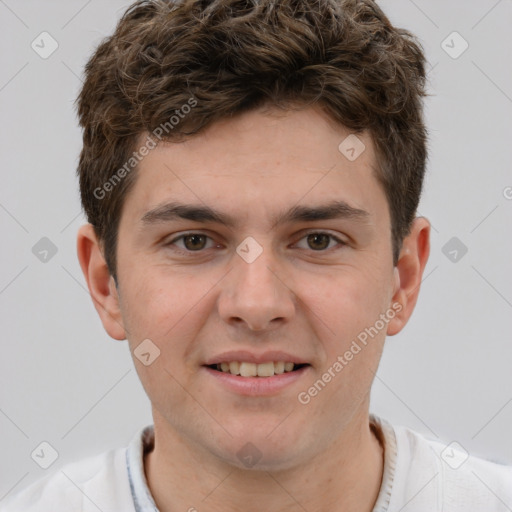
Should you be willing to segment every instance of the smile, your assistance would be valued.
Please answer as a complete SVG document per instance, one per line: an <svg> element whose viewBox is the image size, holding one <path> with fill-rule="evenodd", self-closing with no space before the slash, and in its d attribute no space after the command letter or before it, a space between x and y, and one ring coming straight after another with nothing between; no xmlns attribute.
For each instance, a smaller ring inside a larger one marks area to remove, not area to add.
<svg viewBox="0 0 512 512"><path fill-rule="evenodd" d="M306 365L302 364L296 364L292 362L277 361L275 362L271 361L257 364L258 363L247 362L231 361L210 365L208 367L221 372L244 377L271 377L275 375L279 375L297 370Z"/></svg>
<svg viewBox="0 0 512 512"><path fill-rule="evenodd" d="M276 396L290 386L295 385L312 370L312 365L280 361L276 362L272 361L257 363L242 361L221 362L202 366L213 386L219 385L223 389L235 394L249 396Z"/></svg>

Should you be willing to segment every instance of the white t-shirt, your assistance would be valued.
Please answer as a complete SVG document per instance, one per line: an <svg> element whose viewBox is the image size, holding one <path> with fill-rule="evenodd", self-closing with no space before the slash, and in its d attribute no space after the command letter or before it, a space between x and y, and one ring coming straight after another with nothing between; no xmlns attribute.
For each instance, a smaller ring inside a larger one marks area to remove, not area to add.
<svg viewBox="0 0 512 512"><path fill-rule="evenodd" d="M419 434L405 427L394 427L384 420L371 415L372 424L384 447L384 473L380 492L373 512L501 512L512 511L512 466L501 465L469 456L452 445L446 446L440 443L428 440ZM158 512L148 487L144 472L143 454L153 449L153 426L148 426L141 430L133 439L127 448L120 448L64 466L61 470L34 483L25 490L0 502L0 512L136 512Z"/></svg>

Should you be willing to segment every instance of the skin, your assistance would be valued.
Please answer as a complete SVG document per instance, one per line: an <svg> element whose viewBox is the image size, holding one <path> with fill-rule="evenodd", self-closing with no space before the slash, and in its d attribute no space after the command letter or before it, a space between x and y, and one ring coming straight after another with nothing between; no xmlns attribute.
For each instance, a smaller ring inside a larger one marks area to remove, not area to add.
<svg viewBox="0 0 512 512"><path fill-rule="evenodd" d="M134 357L134 364L152 404L155 432L155 448L145 459L146 476L157 506L163 512L183 510L234 511L371 511L378 495L383 472L383 449L369 427L369 394L386 336L398 333L407 322L415 306L429 252L430 225L425 218L416 218L403 245L398 263L393 266L390 219L386 197L374 174L377 162L371 138L365 133L358 135L367 149L352 163L337 148L350 133L319 110L311 107L298 111L256 110L219 122L182 143L162 143L140 162L137 181L124 203L118 237L118 287L110 276L98 241L90 224L82 227L78 235L78 255L91 295L107 333L115 339L128 339L131 351L148 338L160 349L160 356L147 367ZM225 351L242 349L260 354L266 350L281 350L306 360L311 365L297 381L272 396L242 396L224 387L202 367L206 360ZM298 393L308 390L349 347L355 338L398 302L402 310L306 405L297 400ZM147 212L170 201L209 206L234 218L234 226L178 219L148 224L140 221ZM339 199L368 213L365 217L277 223L273 217L297 205L319 206ZM251 235L264 251L250 264L235 252L238 245ZM236 455L250 441L262 456L250 469ZM311 243L308 233L328 233L346 243L340 245L334 237ZM174 240L191 231L211 238L190 239Z"/></svg>

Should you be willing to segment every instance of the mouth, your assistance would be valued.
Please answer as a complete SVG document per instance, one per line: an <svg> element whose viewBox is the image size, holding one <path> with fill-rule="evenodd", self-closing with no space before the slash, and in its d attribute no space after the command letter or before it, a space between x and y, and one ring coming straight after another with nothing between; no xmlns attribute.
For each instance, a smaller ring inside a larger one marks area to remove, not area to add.
<svg viewBox="0 0 512 512"><path fill-rule="evenodd" d="M313 365L306 358L279 350L268 350L263 353L245 350L237 350L218 354L203 361L202 368L208 381L207 387L211 385L214 389L220 389L239 396L266 397L278 396L287 389L291 390L294 387L305 386L306 380L313 369Z"/></svg>
<svg viewBox="0 0 512 512"><path fill-rule="evenodd" d="M207 365L205 366L213 370L222 373L248 378L255 377L266 378L298 371L310 365L306 363L299 363L280 361L271 361L260 363L256 363L241 361L231 361Z"/></svg>

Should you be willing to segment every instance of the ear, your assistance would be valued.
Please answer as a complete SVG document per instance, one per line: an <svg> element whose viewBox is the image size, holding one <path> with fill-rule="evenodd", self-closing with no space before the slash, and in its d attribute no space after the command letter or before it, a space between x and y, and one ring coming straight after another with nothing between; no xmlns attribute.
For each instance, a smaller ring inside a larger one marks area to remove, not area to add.
<svg viewBox="0 0 512 512"><path fill-rule="evenodd" d="M125 340L126 336L120 309L118 293L115 282L109 271L103 255L102 249L93 227L90 223L81 227L78 232L77 241L77 252L82 271L86 280L91 297L105 329L110 336L117 340Z"/></svg>
<svg viewBox="0 0 512 512"><path fill-rule="evenodd" d="M430 224L428 220L422 217L418 217L413 222L410 233L403 241L402 247L398 261L394 269L395 277L394 291L392 301L392 308L397 312L395 316L388 324L387 334L391 336L396 334L401 331L408 321L414 309L419 293L423 274L430 252Z"/></svg>

